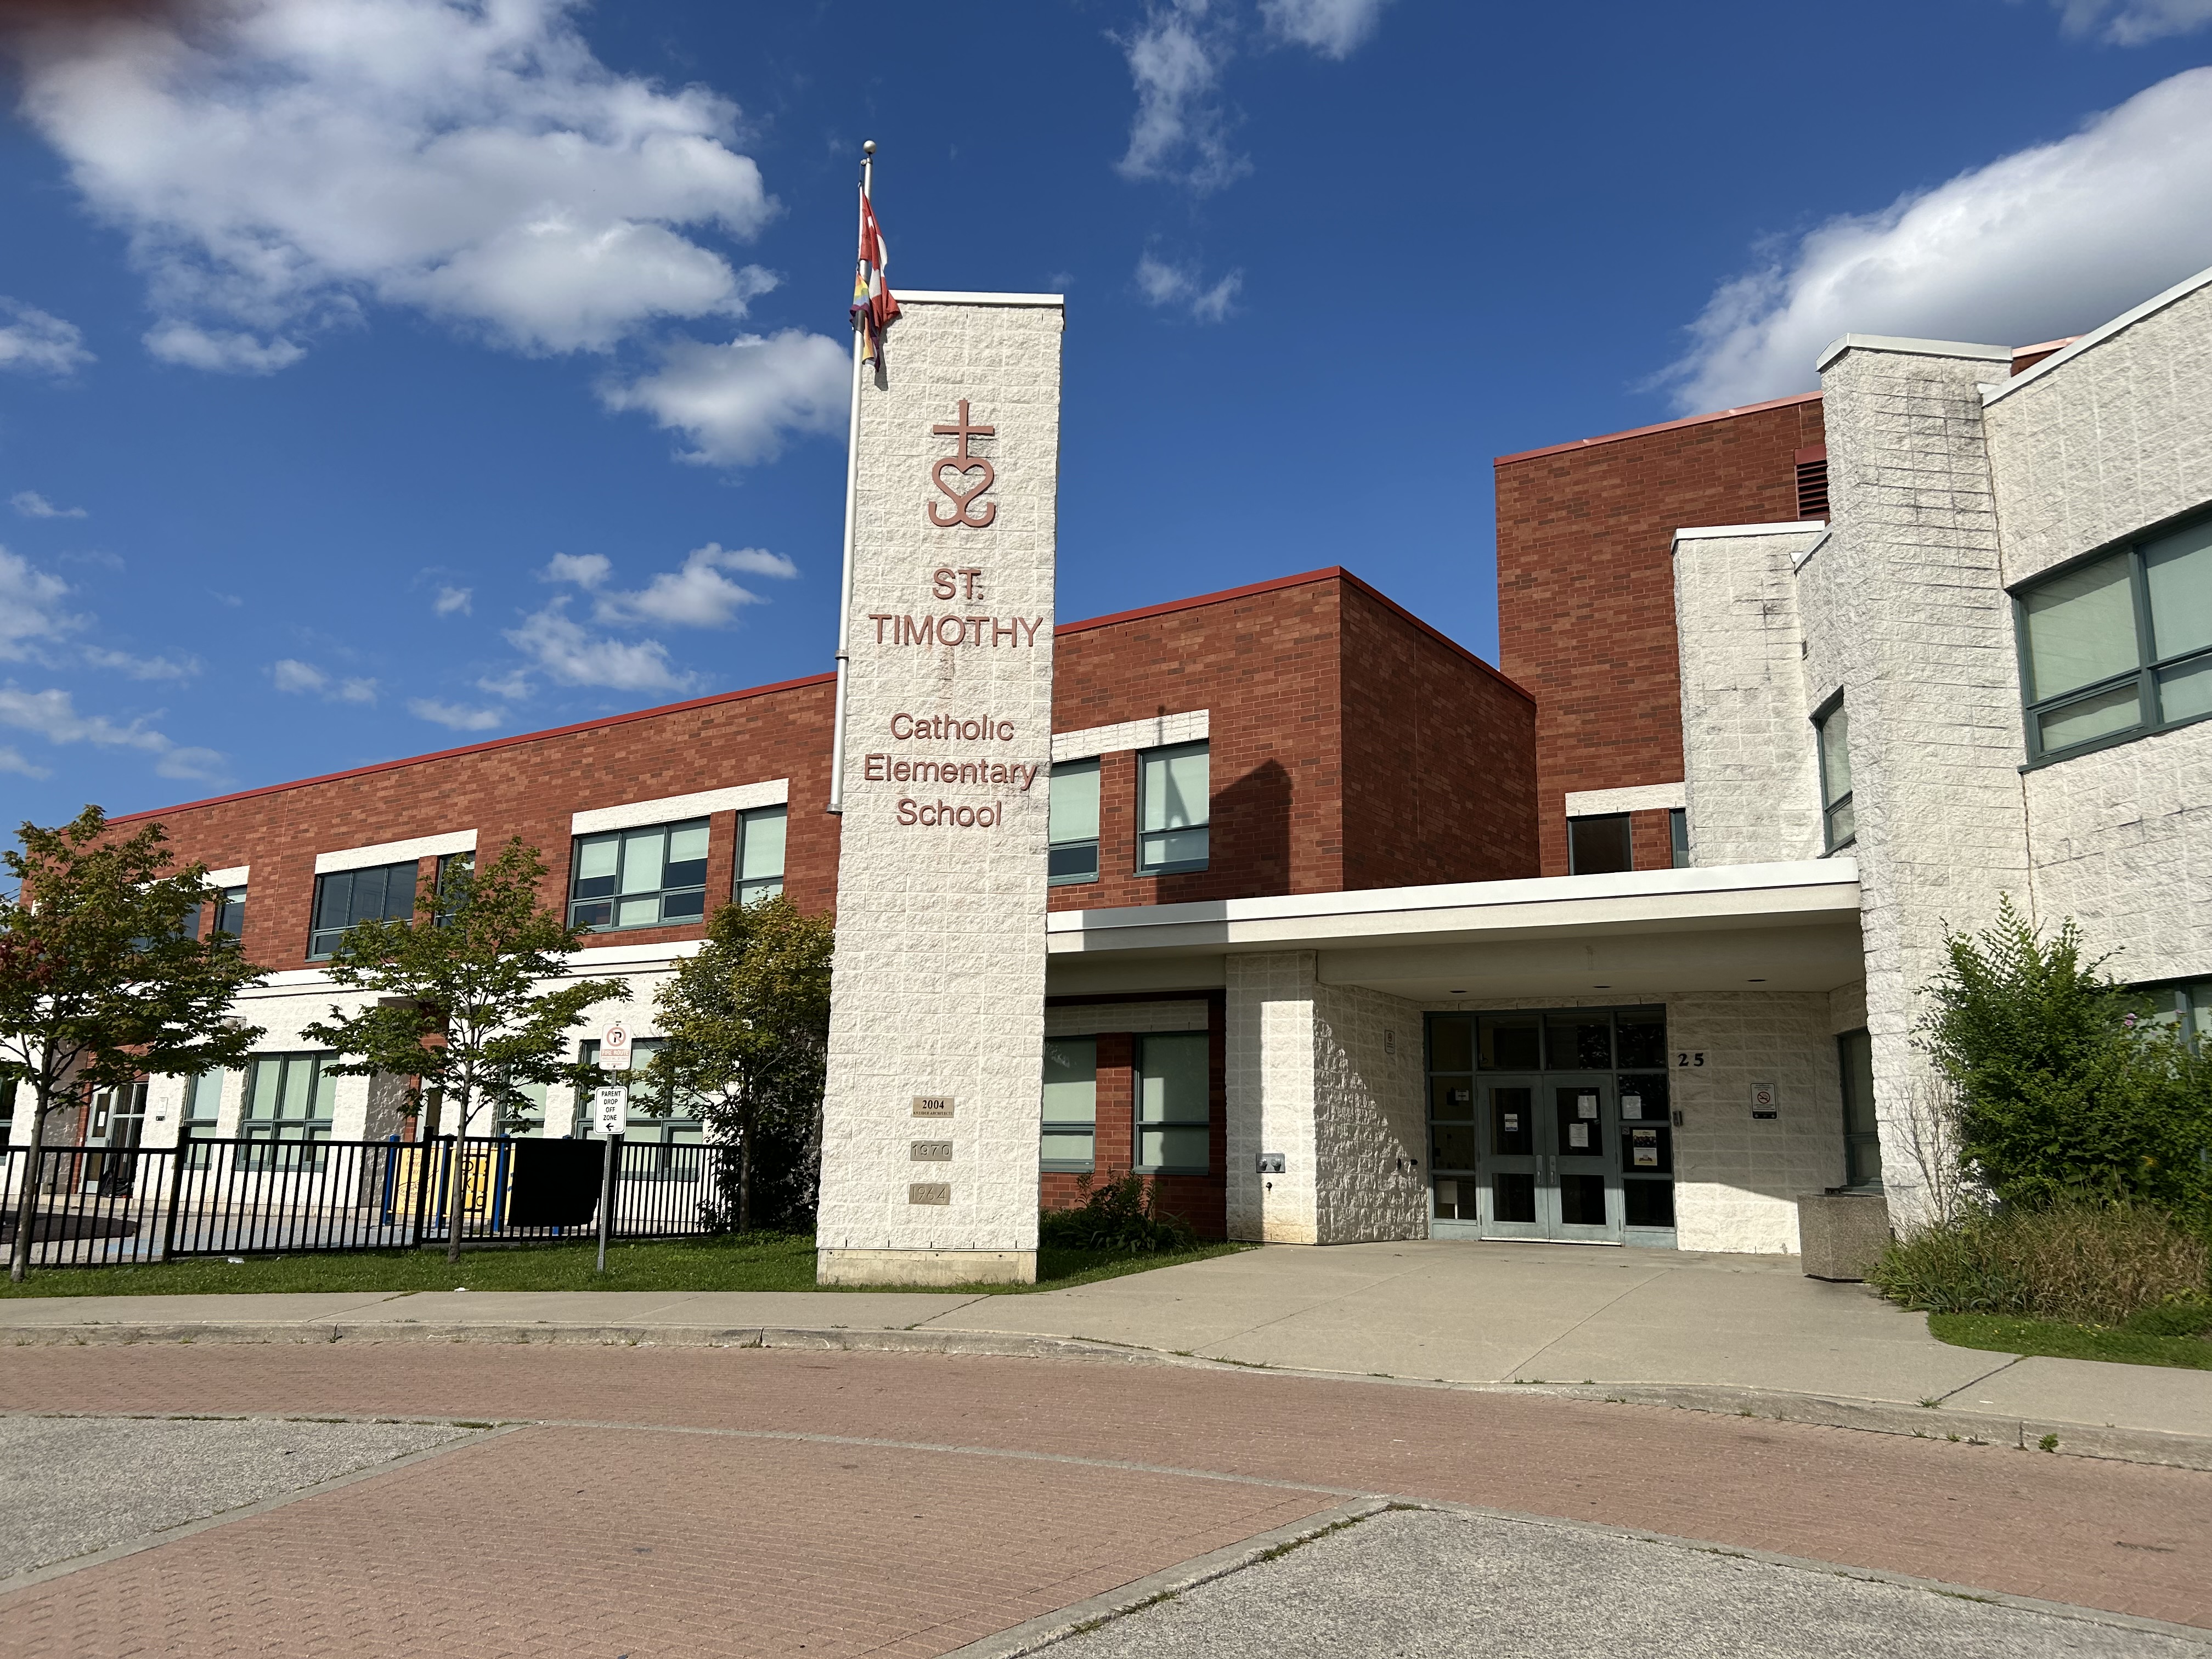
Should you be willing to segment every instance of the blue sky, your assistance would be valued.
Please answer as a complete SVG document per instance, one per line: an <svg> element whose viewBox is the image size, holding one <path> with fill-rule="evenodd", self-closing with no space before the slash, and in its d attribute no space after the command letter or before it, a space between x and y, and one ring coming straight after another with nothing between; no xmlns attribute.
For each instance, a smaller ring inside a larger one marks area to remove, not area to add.
<svg viewBox="0 0 2212 1659"><path fill-rule="evenodd" d="M1394 0L1042 0L951 8L529 0L211 0L114 24L40 24L11 7L0 191L0 822L58 820L91 799L118 813L825 669L834 643L854 161L872 137L893 286L1067 293L1060 616L1072 618L1341 562L1486 655L1493 653L1491 456L1811 386L1817 348L1845 329L2018 343L2078 332L2212 261L2212 0L1839 0L1530 7Z"/></svg>

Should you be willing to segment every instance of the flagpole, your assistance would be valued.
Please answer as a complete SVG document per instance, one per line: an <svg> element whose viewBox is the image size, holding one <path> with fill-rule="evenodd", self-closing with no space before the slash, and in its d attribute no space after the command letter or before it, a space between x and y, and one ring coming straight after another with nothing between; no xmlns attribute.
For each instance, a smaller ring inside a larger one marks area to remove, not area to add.
<svg viewBox="0 0 2212 1659"><path fill-rule="evenodd" d="M850 626L853 596L858 463L863 362L866 335L864 326L854 326L848 420L848 452L845 494L842 553L831 769L827 812L842 815L843 773L845 758ZM860 193L863 216L872 196L874 141L864 141Z"/></svg>

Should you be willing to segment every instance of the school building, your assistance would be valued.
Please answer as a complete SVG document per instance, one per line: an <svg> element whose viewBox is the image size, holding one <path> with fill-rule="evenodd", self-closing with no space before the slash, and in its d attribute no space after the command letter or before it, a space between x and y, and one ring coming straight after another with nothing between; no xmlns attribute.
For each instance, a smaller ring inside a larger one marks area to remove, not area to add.
<svg viewBox="0 0 2212 1659"><path fill-rule="evenodd" d="M1885 1194L1896 1224L1924 1215L1933 1080L1911 1038L1947 931L1984 927L2005 893L2046 923L2070 917L2179 1020L2212 1032L2212 271L2071 340L2014 347L1847 335L1822 355L1819 392L1502 457L1496 464L1500 657L1492 666L1338 568L1055 627L1049 775L1004 786L1049 791L1050 878L1039 1190L1046 1205L1073 1202L1086 1177L1136 1169L1206 1235L1291 1243L1498 1237L1768 1252L1798 1248L1798 1197L1837 1189ZM203 925L234 930L271 977L240 1012L268 1032L252 1066L222 1078L155 1079L81 1129L166 1145L179 1129L298 1138L404 1133L392 1087L330 1076L300 1030L335 1000L318 961L355 921L404 914L435 862L526 840L555 867L548 897L591 929L576 971L626 979L629 1000L594 1012L653 1032L652 995L721 902L781 889L812 910L835 904L840 820L826 812L834 688L825 674L149 812L227 893ZM982 757L976 719L955 714L886 744L856 728L854 765L896 769L928 811ZM576 1102L551 1089L530 1133L587 1133ZM640 1138L697 1137L682 1117L635 1121Z"/></svg>

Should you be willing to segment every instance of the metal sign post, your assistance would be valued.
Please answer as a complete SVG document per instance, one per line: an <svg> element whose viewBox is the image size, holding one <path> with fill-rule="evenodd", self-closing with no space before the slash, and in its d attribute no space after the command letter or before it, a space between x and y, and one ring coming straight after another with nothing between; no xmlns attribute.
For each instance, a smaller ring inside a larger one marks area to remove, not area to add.
<svg viewBox="0 0 2212 1659"><path fill-rule="evenodd" d="M605 1138L602 1188L598 1216L598 1247L596 1272L605 1273L623 1131L626 1124L629 1091L625 1086L608 1086L593 1091L597 1122Z"/></svg>

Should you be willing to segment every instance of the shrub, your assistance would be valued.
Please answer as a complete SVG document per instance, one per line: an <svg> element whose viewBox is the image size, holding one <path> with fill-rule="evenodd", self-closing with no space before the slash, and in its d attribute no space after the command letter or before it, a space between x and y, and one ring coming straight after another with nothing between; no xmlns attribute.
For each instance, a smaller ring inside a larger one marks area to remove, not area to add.
<svg viewBox="0 0 2212 1659"><path fill-rule="evenodd" d="M2011 1206L1929 1229L1889 1246L1868 1282L1904 1306L1931 1312L2010 1314L2087 1324L2118 1325L2159 1310L2172 1310L2172 1322L2183 1328L2212 1322L2203 1309L2212 1291L2212 1255L2203 1231L2148 1205L2063 1199L2041 1207Z"/></svg>
<svg viewBox="0 0 2212 1659"><path fill-rule="evenodd" d="M2149 1005L2102 974L2102 960L2082 960L2079 931L2070 919L2049 939L2021 916L2007 899L1993 927L1978 936L1952 935L1944 968L1929 988L1932 1006L1919 1040L1957 1097L1957 1154L1967 1177L2001 1203L2041 1206L2062 1198L2144 1200L2192 1218L2212 1217L2212 1061L2194 1051L2173 1027L2150 1018Z"/></svg>
<svg viewBox="0 0 2212 1659"><path fill-rule="evenodd" d="M1153 1185L1138 1174L1131 1173L1095 1187L1085 1177L1084 1202L1074 1209L1042 1211L1040 1224L1040 1243L1058 1247L1141 1254L1190 1249L1198 1242L1193 1227L1181 1217L1158 1212Z"/></svg>

